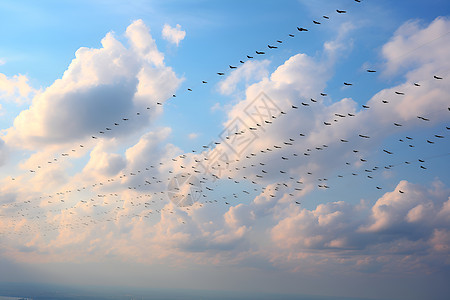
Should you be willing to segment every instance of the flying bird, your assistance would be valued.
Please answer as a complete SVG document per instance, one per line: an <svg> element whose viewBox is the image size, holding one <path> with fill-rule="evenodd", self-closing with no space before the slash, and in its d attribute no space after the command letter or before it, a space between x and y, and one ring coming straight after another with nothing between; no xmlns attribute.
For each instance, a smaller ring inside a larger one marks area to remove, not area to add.
<svg viewBox="0 0 450 300"><path fill-rule="evenodd" d="M269 49L277 49L278 47L277 46L267 45Z"/></svg>
<svg viewBox="0 0 450 300"><path fill-rule="evenodd" d="M308 31L308 29L300 27L297 27L298 31L302 32L303 31Z"/></svg>
<svg viewBox="0 0 450 300"><path fill-rule="evenodd" d="M367 69L366 71L370 73L373 73L377 71L375 70Z"/></svg>
<svg viewBox="0 0 450 300"><path fill-rule="evenodd" d="M321 16L325 19L329 19L329 17L325 15Z"/></svg>
<svg viewBox="0 0 450 300"><path fill-rule="evenodd" d="M237 67L229 65L229 68L232 69L236 69Z"/></svg>
<svg viewBox="0 0 450 300"><path fill-rule="evenodd" d="M256 51L255 50L256 54L261 55L265 54L265 52L261 51Z"/></svg>
<svg viewBox="0 0 450 300"><path fill-rule="evenodd" d="M337 8L336 12L342 14L342 13L346 13L346 11L344 10L338 10Z"/></svg>
<svg viewBox="0 0 450 300"><path fill-rule="evenodd" d="M444 78L434 75L433 77L438 80L440 80Z"/></svg>
<svg viewBox="0 0 450 300"><path fill-rule="evenodd" d="M320 22L313 20L313 23L316 24L322 24Z"/></svg>
<svg viewBox="0 0 450 300"><path fill-rule="evenodd" d="M349 86L351 86L353 84L351 83L344 82L344 85Z"/></svg>
<svg viewBox="0 0 450 300"><path fill-rule="evenodd" d="M217 74L222 76L226 74L225 73L219 72Z"/></svg>

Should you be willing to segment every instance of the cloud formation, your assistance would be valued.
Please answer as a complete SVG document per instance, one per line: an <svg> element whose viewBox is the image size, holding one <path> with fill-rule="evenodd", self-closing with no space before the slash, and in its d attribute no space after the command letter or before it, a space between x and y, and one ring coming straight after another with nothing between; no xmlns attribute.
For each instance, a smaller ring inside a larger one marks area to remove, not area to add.
<svg viewBox="0 0 450 300"><path fill-rule="evenodd" d="M170 26L171 25L165 24L163 28L162 33L163 38L170 42L175 44L178 46L180 42L181 41L185 38L186 34L185 30L181 30L181 25L177 24L175 28Z"/></svg>

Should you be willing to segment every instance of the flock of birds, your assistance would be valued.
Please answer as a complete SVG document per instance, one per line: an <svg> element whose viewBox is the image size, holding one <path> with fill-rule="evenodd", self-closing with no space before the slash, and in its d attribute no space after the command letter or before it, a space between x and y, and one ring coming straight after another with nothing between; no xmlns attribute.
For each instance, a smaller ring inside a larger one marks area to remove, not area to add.
<svg viewBox="0 0 450 300"><path fill-rule="evenodd" d="M216 148L236 138L249 139L257 132L263 137L264 129L302 110L311 109L329 95L325 91L310 98L283 108L260 123L256 123L246 128L240 128L228 133L224 138L167 161L162 161L88 185L72 188L52 194L38 196L32 199L8 203L0 205L0 218L10 219L9 228L3 228L1 234L6 235L24 235L40 232L45 236L62 228L83 229L106 222L117 222L121 220L148 219L166 209L175 214L175 210L162 207L167 203L168 184L170 185L169 197L181 209L188 211L191 205L198 206L217 203L227 205L231 205L242 199L261 193L271 198L276 197L281 193L289 196L296 205L301 205L297 198L308 186L326 190L332 186L329 182L345 177L361 176L371 181L383 171L404 165L414 165L422 171L427 170L426 160L449 156L450 152L425 158L423 153L413 160L402 160L392 149L384 148L377 150L393 159L391 164L381 165L363 155L364 151L358 148L373 137L363 132L314 145L306 144L309 132L300 132L276 144L252 151L241 157L211 161L211 155ZM317 155L328 155L344 144L350 149L343 166L335 168L343 172L326 178L306 168L302 174L292 172L292 161L308 166L308 159ZM403 136L398 139L398 143L413 150L419 143L431 146L444 140L450 127L444 127L438 132L423 139L411 136ZM117 127L145 114L137 111L135 116L125 117L112 123L91 136L92 140L97 140L111 132ZM324 128L331 128L355 117L358 112L335 112L328 121L323 121ZM217 194L224 180L237 186L230 192ZM418 115L415 121L425 123L432 121L432 115ZM330 15L323 15L322 19L311 20L315 27L330 19ZM431 79L445 84L447 78L437 73ZM267 44L269 50L277 49L284 41L278 39L275 44ZM398 121L392 123L392 130L409 125ZM53 220L59 214L73 216L65 221ZM391 97L405 97L405 91L395 91ZM29 171L34 174L43 169L44 165L39 165ZM299 34L310 31L307 27L296 27ZM435 114L450 113L450 106L442 109ZM61 153L61 157L69 157L76 149ZM421 88L426 82L412 82L415 88ZM389 105L390 99L380 99L379 105ZM343 86L352 87L356 82L343 81ZM145 108L150 110L157 106L164 105L162 101ZM365 103L361 109L370 112L371 107ZM347 14L346 10L336 9L336 14ZM33 224L21 224L23 218L30 220ZM266 55L265 51L257 50L256 55ZM60 160L54 157L48 164L56 163ZM376 69L366 69L367 73L375 73ZM236 65L228 65L230 70L237 69ZM126 183L126 194L117 191L123 189ZM217 76L224 76L227 72L217 72ZM180 217L180 223L185 223L188 219ZM187 93L193 92L194 88L186 88ZM384 188L374 184L375 189L380 190ZM294 38L296 34L288 33L289 38ZM253 55L247 55L246 59L254 59ZM170 184L177 177L177 185ZM398 190L401 195L408 191ZM201 84L207 84L208 80L203 80ZM86 147L80 143L79 148Z"/></svg>

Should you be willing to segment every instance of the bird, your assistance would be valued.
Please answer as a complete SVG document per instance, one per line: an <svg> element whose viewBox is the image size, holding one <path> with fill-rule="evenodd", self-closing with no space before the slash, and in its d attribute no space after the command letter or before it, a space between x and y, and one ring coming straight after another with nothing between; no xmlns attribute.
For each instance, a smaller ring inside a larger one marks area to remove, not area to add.
<svg viewBox="0 0 450 300"><path fill-rule="evenodd" d="M359 137L364 138L371 138L369 136L365 135L359 134Z"/></svg>
<svg viewBox="0 0 450 300"><path fill-rule="evenodd" d="M255 50L256 54L261 55L265 54L265 52L261 51L256 51Z"/></svg>
<svg viewBox="0 0 450 300"><path fill-rule="evenodd" d="M382 103L386 103L385 104L390 102L386 101L388 100L382 100Z"/></svg>
<svg viewBox="0 0 450 300"><path fill-rule="evenodd" d="M351 86L353 84L351 83L344 82L344 85L349 86Z"/></svg>
<svg viewBox="0 0 450 300"><path fill-rule="evenodd" d="M366 105L362 105L362 107L367 109L370 108L370 107Z"/></svg>
<svg viewBox="0 0 450 300"><path fill-rule="evenodd" d="M321 16L325 19L329 19L329 17L325 15Z"/></svg>
<svg viewBox="0 0 450 300"><path fill-rule="evenodd" d="M331 125L331 123L325 122L323 123L326 125Z"/></svg>
<svg viewBox="0 0 450 300"><path fill-rule="evenodd" d="M305 106L309 106L309 104L302 102L301 104Z"/></svg>
<svg viewBox="0 0 450 300"><path fill-rule="evenodd" d="M318 101L312 98L310 98L310 101L316 103Z"/></svg>
<svg viewBox="0 0 450 300"><path fill-rule="evenodd" d="M289 34L290 37L294 37L294 35L293 34Z"/></svg>
<svg viewBox="0 0 450 300"><path fill-rule="evenodd" d="M418 118L425 121L431 121L429 119L421 116L417 116L417 118Z"/></svg>
<svg viewBox="0 0 450 300"><path fill-rule="evenodd" d="M416 83L413 84L418 87L420 86L420 84Z"/></svg>
<svg viewBox="0 0 450 300"><path fill-rule="evenodd" d="M427 140L428 143L433 144L434 144L434 142L429 140Z"/></svg>
<svg viewBox="0 0 450 300"><path fill-rule="evenodd" d="M298 109L298 107L293 105L292 106L293 109Z"/></svg>
<svg viewBox="0 0 450 300"><path fill-rule="evenodd" d="M320 22L313 20L313 23L316 24L322 24Z"/></svg>
<svg viewBox="0 0 450 300"><path fill-rule="evenodd" d="M395 91L395 94L402 95L406 95L402 92Z"/></svg>
<svg viewBox="0 0 450 300"><path fill-rule="evenodd" d="M346 11L344 10L338 10L337 8L336 12L342 14L342 13L346 13Z"/></svg>
<svg viewBox="0 0 450 300"><path fill-rule="evenodd" d="M401 124L395 123L393 124L396 126L403 126Z"/></svg>
<svg viewBox="0 0 450 300"><path fill-rule="evenodd" d="M232 69L236 69L237 67L229 65L229 68Z"/></svg>
<svg viewBox="0 0 450 300"><path fill-rule="evenodd" d="M327 96L327 94L325 93L320 93L321 96Z"/></svg>
<svg viewBox="0 0 450 300"><path fill-rule="evenodd" d="M247 56L248 59L252 59L254 57L247 55Z"/></svg>
<svg viewBox="0 0 450 300"><path fill-rule="evenodd" d="M225 75L224 73L220 72L217 73L217 74L222 76Z"/></svg>
<svg viewBox="0 0 450 300"><path fill-rule="evenodd" d="M206 81L202 81L203 84L206 84L208 82Z"/></svg>
<svg viewBox="0 0 450 300"><path fill-rule="evenodd" d="M383 150L384 152L388 154L393 154L393 153L384 149Z"/></svg>
<svg viewBox="0 0 450 300"><path fill-rule="evenodd" d="M282 41L281 40L277 40L278 43L282 43Z"/></svg>
<svg viewBox="0 0 450 300"><path fill-rule="evenodd" d="M444 138L444 136L438 135L433 135L437 138Z"/></svg>
<svg viewBox="0 0 450 300"><path fill-rule="evenodd" d="M434 75L433 77L438 80L440 80L444 78Z"/></svg>
<svg viewBox="0 0 450 300"><path fill-rule="evenodd" d="M302 32L303 31L308 31L308 29L300 27L297 27L298 31Z"/></svg>
<svg viewBox="0 0 450 300"><path fill-rule="evenodd" d="M267 45L269 49L277 49L278 47L277 46Z"/></svg>
<svg viewBox="0 0 450 300"><path fill-rule="evenodd" d="M400 191L398 192L403 194L404 192L402 190L398 190Z"/></svg>
<svg viewBox="0 0 450 300"><path fill-rule="evenodd" d="M373 73L377 71L375 70L367 69L366 71L370 73Z"/></svg>

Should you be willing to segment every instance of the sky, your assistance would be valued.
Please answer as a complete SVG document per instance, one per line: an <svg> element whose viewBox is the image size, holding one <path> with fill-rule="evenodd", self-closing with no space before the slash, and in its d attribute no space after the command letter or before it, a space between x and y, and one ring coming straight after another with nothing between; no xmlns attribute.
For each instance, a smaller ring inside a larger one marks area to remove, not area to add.
<svg viewBox="0 0 450 300"><path fill-rule="evenodd" d="M252 293L258 292L379 299L444 299L449 292L450 264L450 59L450 6L447 1L322 0L316 1L128 1L1 1L0 6L1 45L0 50L0 282L154 288Z"/></svg>

